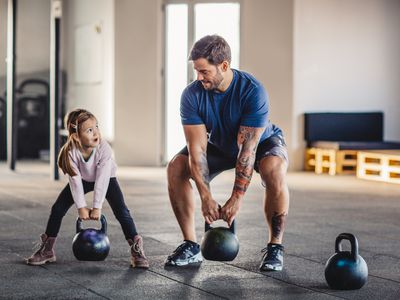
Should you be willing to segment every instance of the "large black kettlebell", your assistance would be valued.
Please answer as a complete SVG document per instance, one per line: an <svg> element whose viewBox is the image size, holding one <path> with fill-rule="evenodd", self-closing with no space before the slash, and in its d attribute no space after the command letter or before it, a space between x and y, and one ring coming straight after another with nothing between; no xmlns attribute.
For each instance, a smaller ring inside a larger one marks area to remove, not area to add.
<svg viewBox="0 0 400 300"><path fill-rule="evenodd" d="M106 234L107 232L107 222L105 216L102 214L100 219L101 225L101 229L97 229L93 228L82 229L82 221L79 217L76 222L76 234L73 239L72 247L74 255L78 260L85 261L100 261L104 260L108 255L110 248L110 243L108 238Z"/></svg>
<svg viewBox="0 0 400 300"><path fill-rule="evenodd" d="M225 227L220 227L212 228L209 224L205 223L205 234L202 240L201 247L201 251L204 258L208 260L219 261L230 261L234 260L237 255L239 251L239 242L237 237L235 234L235 219L229 228Z"/></svg>
<svg viewBox="0 0 400 300"><path fill-rule="evenodd" d="M325 271L325 277L329 287L333 289L346 290L359 289L367 282L368 272L368 268L365 261L358 253L358 243L357 239L353 234L347 233L342 233L336 238L335 247L335 251L336 253L329 258L326 264ZM351 245L351 252L342 250L341 244L342 240L349 240Z"/></svg>

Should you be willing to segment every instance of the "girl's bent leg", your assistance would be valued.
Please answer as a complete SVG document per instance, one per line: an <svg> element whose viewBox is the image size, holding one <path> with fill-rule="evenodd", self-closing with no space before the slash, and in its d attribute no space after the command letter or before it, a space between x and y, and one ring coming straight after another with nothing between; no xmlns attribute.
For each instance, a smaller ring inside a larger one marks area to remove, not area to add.
<svg viewBox="0 0 400 300"><path fill-rule="evenodd" d="M45 233L40 236L40 242L38 242L37 246L34 253L30 257L26 259L27 264L34 265L42 265L48 262L56 262L56 257L54 247L56 242L56 238L59 232L61 225L62 220L65 215L69 209L74 203L72 194L68 183L58 197L56 201L52 207L49 219L47 225ZM88 192L93 190L94 183L82 181L85 195Z"/></svg>
<svg viewBox="0 0 400 300"><path fill-rule="evenodd" d="M26 263L30 265L42 265L48 262L54 262L56 261L56 257L54 249L55 244L56 240L56 237L48 237L45 233L40 236L41 240L37 245L37 249L30 257L26 259Z"/></svg>
<svg viewBox="0 0 400 300"><path fill-rule="evenodd" d="M48 262L56 262L56 257L54 248L56 241L57 236L61 225L62 219L68 210L73 204L73 200L69 185L67 185L60 194L52 207L50 216L48 221L47 226L45 233L40 236L40 240L38 243L34 253L30 257L26 259L27 264L34 265L42 265Z"/></svg>
<svg viewBox="0 0 400 300"><path fill-rule="evenodd" d="M45 233L49 237L55 237L58 235L61 225L62 220L65 215L69 209L74 203L72 194L68 183L58 197L56 201L52 207L50 217L49 217Z"/></svg>
<svg viewBox="0 0 400 300"><path fill-rule="evenodd" d="M149 263L145 255L143 247L143 241L142 237L138 234L132 217L124 201L123 195L116 178L111 178L107 192L106 197L112 209L115 216L120 223L126 239L128 243L131 248L131 266L135 268L142 268L146 269L149 268Z"/></svg>
<svg viewBox="0 0 400 300"><path fill-rule="evenodd" d="M111 178L108 189L106 194L106 198L116 218L119 222L122 228L126 240L135 238L134 237L138 234L136 228L135 224L129 210L126 205L124 199L122 192L116 178Z"/></svg>

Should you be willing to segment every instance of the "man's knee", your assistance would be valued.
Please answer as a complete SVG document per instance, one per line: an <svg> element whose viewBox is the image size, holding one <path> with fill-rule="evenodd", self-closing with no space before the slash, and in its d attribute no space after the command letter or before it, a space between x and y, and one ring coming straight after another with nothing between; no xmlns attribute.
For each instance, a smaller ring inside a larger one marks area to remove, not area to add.
<svg viewBox="0 0 400 300"><path fill-rule="evenodd" d="M285 179L287 171L287 162L280 157L276 156L269 156L262 159L260 163L260 167L259 169L261 177L263 181L268 189L270 188L279 189L283 187L286 184Z"/></svg>
<svg viewBox="0 0 400 300"><path fill-rule="evenodd" d="M168 163L167 168L168 181L169 185L170 185L181 180L189 179L190 177L190 171L189 167L188 156L182 154L178 154Z"/></svg>

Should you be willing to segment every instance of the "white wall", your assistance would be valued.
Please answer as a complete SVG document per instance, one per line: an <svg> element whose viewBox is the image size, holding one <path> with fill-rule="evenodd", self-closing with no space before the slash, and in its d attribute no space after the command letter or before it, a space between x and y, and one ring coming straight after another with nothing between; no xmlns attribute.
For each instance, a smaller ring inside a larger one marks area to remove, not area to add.
<svg viewBox="0 0 400 300"><path fill-rule="evenodd" d="M30 73L42 70L49 70L50 62L50 1L46 0L41 0L33 2L29 0L17 1L17 61L16 68L18 73Z"/></svg>
<svg viewBox="0 0 400 300"><path fill-rule="evenodd" d="M162 100L162 79L161 75L162 67L162 8L160 0L117 0L115 4L115 135L114 150L118 164L130 165L155 166L160 165L163 146L162 141Z"/></svg>
<svg viewBox="0 0 400 300"><path fill-rule="evenodd" d="M26 74L34 74L45 71L48 72L50 63L50 1L48 0L20 0L17 1L16 46L16 61L17 83ZM7 55L7 18L8 0L0 0L0 61L0 77L2 82L6 75L6 66L5 59ZM0 93L6 87L2 84L0 88Z"/></svg>
<svg viewBox="0 0 400 300"><path fill-rule="evenodd" d="M283 130L290 151L290 144L292 132L293 88L293 0L243 0L241 7L241 69L252 73L258 80L262 82L268 92L270 101L270 120Z"/></svg>
<svg viewBox="0 0 400 300"><path fill-rule="evenodd" d="M303 120L302 116L304 112L328 111L364 111L379 110L385 113L385 139L392 140L400 140L400 37L399 33L400 23L400 1L394 0L348 0L344 1L332 0L296 0L295 4L294 69L294 98L293 133L292 146L295 152L292 161L296 161L295 168L300 169L303 162L302 158L304 145L303 140Z"/></svg>
<svg viewBox="0 0 400 300"><path fill-rule="evenodd" d="M93 113L97 117L103 137L110 141L114 140L114 0L69 0L64 2L63 25L68 27L64 31L68 36L63 38L63 53L67 66L68 85L67 92L67 111L78 107L87 109ZM96 23L100 25L100 34L102 41L102 46L97 49L90 49L91 55L96 55L95 51L99 51L103 57L100 77L100 81L92 83L87 83L77 82L76 76L75 63L76 55L75 51L76 41L75 36L77 28L87 25L95 26Z"/></svg>

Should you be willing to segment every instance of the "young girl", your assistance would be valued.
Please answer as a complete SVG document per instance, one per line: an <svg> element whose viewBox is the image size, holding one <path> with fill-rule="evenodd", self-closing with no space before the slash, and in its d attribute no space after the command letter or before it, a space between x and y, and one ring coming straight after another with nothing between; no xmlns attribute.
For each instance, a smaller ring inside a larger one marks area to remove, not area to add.
<svg viewBox="0 0 400 300"><path fill-rule="evenodd" d="M66 115L65 126L68 131L68 140L59 152L58 165L69 178L69 183L63 190L58 197L52 208L45 233L41 235L41 240L38 250L26 260L27 264L34 265L41 265L47 262L56 262L54 247L57 235L61 226L62 219L74 202L80 218L84 220L92 219L99 220L104 199L106 198L117 219L120 223L126 239L131 248L131 267L146 268L150 266L144 253L142 237L138 234L133 220L125 203L124 198L116 178L116 165L112 157L112 151L110 146L105 140L101 139L99 128L95 116L86 110L82 109L77 109ZM88 209L84 195L94 190L93 209Z"/></svg>

